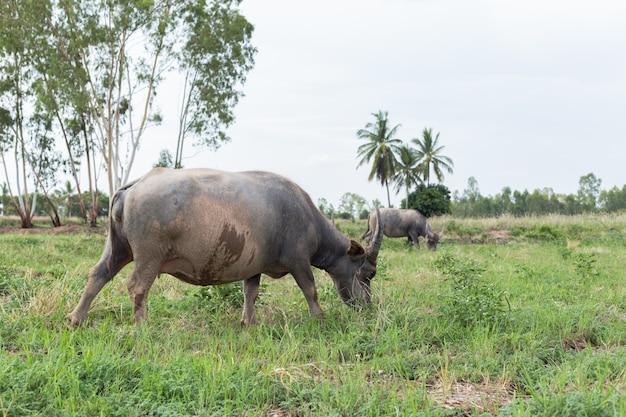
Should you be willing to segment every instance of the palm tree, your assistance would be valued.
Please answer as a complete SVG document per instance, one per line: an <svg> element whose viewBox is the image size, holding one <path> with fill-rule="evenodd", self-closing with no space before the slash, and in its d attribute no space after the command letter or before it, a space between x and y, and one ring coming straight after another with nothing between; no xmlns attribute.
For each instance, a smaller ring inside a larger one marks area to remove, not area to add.
<svg viewBox="0 0 626 417"><path fill-rule="evenodd" d="M390 206L389 181L395 174L395 167L396 161L395 156L401 143L401 139L395 138L396 132L400 125L389 128L388 115L386 111L381 111L372 114L377 121L367 123L364 129L357 130L357 137L368 141L360 146L357 151L357 157L360 158L357 168L364 164L373 160L372 167L368 179L371 182L375 177L387 188L388 206Z"/></svg>
<svg viewBox="0 0 626 417"><path fill-rule="evenodd" d="M415 138L411 140L417 146L416 155L420 162L418 168L427 185L430 185L430 176L431 166L439 183L443 182L443 175L442 168L451 174L454 166L452 159L441 154L444 146L438 146L439 132L433 139L432 132L432 128L425 128L422 134L422 138Z"/></svg>
<svg viewBox="0 0 626 417"><path fill-rule="evenodd" d="M405 190L406 196L405 204L405 208L408 208L409 200L409 192L412 187L417 185L423 183L419 170L418 159L415 150L408 145L404 144L399 148L399 152L396 169L396 173L392 181L396 184L396 193L399 193L404 186Z"/></svg>

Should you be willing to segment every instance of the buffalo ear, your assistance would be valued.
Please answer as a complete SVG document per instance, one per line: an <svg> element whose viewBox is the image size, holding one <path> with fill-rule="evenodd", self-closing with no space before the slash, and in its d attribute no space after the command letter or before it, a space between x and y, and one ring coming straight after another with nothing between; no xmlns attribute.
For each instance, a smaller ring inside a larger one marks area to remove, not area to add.
<svg viewBox="0 0 626 417"><path fill-rule="evenodd" d="M350 240L350 247L347 254L353 257L357 257L362 255L365 253L365 249L363 248L361 244L360 244L354 240Z"/></svg>

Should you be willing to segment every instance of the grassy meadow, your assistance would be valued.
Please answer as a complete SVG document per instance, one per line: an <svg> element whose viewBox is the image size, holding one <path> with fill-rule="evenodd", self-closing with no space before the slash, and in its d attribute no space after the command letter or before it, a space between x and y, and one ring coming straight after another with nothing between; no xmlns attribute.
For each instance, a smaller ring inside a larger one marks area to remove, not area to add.
<svg viewBox="0 0 626 417"><path fill-rule="evenodd" d="M445 233L436 252L417 251L403 239L385 239L380 253L378 274L373 282L373 306L360 312L343 305L326 273L315 270L324 319L310 317L303 296L290 275L276 281L264 275L257 310L260 326L241 327L241 285L197 288L165 275L157 280L149 296L149 324L136 328L125 284L129 265L96 297L83 327L72 329L64 317L77 304L89 270L99 258L105 239L103 232L76 227L69 233L25 233L11 228L0 235L0 416L262 416L266 417L359 416L626 416L626 215L602 216L472 219L435 218L430 223L436 231L445 223ZM357 240L366 228L365 221L342 221L336 227Z"/></svg>

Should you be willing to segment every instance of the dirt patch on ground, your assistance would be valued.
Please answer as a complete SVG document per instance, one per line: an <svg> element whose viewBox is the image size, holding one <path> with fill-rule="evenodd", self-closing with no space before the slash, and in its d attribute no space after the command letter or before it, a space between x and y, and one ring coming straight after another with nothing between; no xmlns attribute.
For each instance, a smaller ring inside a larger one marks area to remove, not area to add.
<svg viewBox="0 0 626 417"><path fill-rule="evenodd" d="M510 231L508 230L494 230L490 231L489 236L490 240L496 243L505 243L509 240L510 236Z"/></svg>
<svg viewBox="0 0 626 417"><path fill-rule="evenodd" d="M0 226L0 234L67 234L90 233L97 233L102 234L106 233L106 228L102 226L92 227L88 227L80 225L66 225L58 227L43 227L23 228L16 226Z"/></svg>
<svg viewBox="0 0 626 417"><path fill-rule="evenodd" d="M428 387L429 395L441 407L447 409L459 409L467 411L467 415L471 415L472 411L496 413L499 408L510 403L514 397L512 388L508 384L488 383L476 384L460 382L456 382L446 387L441 383Z"/></svg>

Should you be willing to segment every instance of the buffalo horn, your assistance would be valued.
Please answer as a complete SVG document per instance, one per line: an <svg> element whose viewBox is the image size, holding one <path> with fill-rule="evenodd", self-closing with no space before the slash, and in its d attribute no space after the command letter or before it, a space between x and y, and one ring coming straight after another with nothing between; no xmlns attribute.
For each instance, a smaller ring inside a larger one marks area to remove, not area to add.
<svg viewBox="0 0 626 417"><path fill-rule="evenodd" d="M382 220L378 206L375 202L374 204L376 212L377 224L376 230L374 236L371 241L370 245L367 249L368 258L371 263L375 265L378 254L382 243L383 229Z"/></svg>

